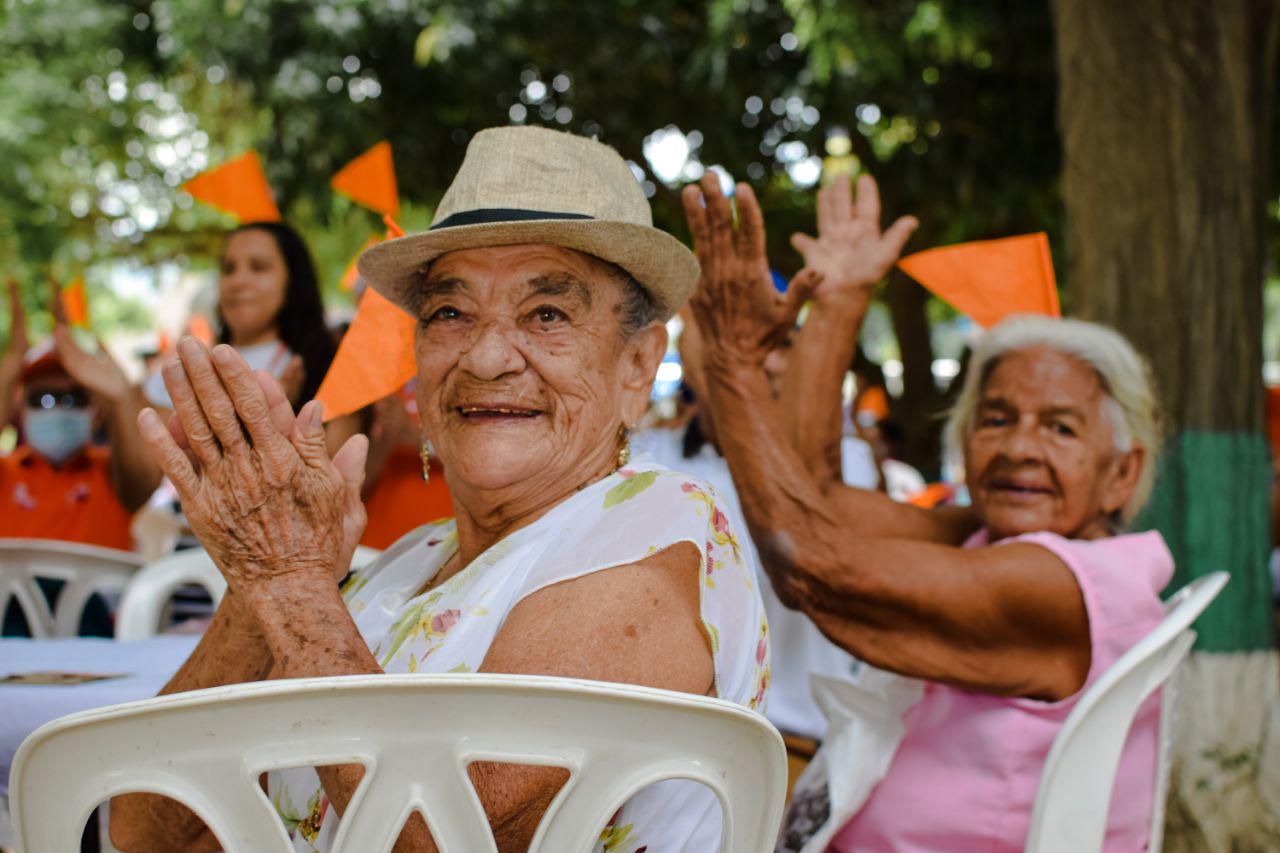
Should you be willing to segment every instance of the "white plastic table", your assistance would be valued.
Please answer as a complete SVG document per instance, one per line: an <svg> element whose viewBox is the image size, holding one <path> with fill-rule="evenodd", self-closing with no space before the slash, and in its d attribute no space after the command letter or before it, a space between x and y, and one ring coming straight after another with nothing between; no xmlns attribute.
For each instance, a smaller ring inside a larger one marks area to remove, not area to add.
<svg viewBox="0 0 1280 853"><path fill-rule="evenodd" d="M18 746L36 728L58 717L84 710L154 696L178 669L197 644L199 637L186 635L163 635L134 642L118 642L110 639L80 638L34 640L11 638L0 639L0 676L14 673L49 670L103 673L129 673L127 677L70 686L0 685L0 798L7 799L9 770Z"/></svg>

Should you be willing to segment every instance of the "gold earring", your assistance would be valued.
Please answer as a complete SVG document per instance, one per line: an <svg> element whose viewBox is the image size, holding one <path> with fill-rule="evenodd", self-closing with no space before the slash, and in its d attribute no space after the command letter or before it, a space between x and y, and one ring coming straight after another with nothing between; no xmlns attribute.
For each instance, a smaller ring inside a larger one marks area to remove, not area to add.
<svg viewBox="0 0 1280 853"><path fill-rule="evenodd" d="M427 442L423 441L420 447L420 456L422 463L422 474L424 483L430 482L430 457L429 446Z"/></svg>
<svg viewBox="0 0 1280 853"><path fill-rule="evenodd" d="M619 430L619 438L621 442L621 447L618 453L617 460L616 470L625 466L630 461L631 450L629 440L629 429L625 424L621 424Z"/></svg>

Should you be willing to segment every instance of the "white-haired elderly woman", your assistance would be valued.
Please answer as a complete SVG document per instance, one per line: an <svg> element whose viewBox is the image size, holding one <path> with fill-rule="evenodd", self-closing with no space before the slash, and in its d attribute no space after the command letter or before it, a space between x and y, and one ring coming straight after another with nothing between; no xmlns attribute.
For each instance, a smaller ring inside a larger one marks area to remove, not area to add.
<svg viewBox="0 0 1280 853"><path fill-rule="evenodd" d="M905 734L885 777L826 849L836 851L1015 851L1023 848L1039 776L1051 743L1081 692L1163 617L1159 593L1172 575L1172 558L1159 534L1122 532L1149 495L1159 445L1156 404L1144 363L1120 334L1099 325L1046 318L1011 318L979 339L948 435L963 455L973 507L925 511L815 475L783 431L760 365L772 341L789 329L803 293L777 296L763 264L763 225L749 186L736 189L738 223L714 180L686 189L686 208L703 273L692 307L705 339L710 399L746 519L775 589L786 604L804 611L831 640L875 667L928 681L922 699L904 716ZM816 430L838 428L839 385L871 287L825 287L842 277L827 274L813 291L814 307L792 357L809 358L829 414L810 418ZM1150 824L1158 716L1153 702L1136 721L1124 749L1109 818L1106 850L1143 850ZM845 188L843 197L819 199L832 230L867 228L861 199L855 205ZM809 437L811 456L829 440Z"/></svg>
<svg viewBox="0 0 1280 853"><path fill-rule="evenodd" d="M653 228L644 194L618 153L595 141L539 128L503 128L477 133L430 231L384 244L361 257L361 272L374 288L417 316L417 397L426 439L442 461L458 517L412 531L338 591L365 518L358 496L367 441L358 435L329 459L318 404L307 404L295 419L277 382L250 372L234 350L184 340L164 374L177 416L167 427L152 413L139 417L139 428L181 495L184 511L230 587L209 631L165 693L268 678L378 673L498 672L570 676L666 688L760 706L768 683L767 640L754 568L738 544L738 532L705 482L653 465L628 463L626 433L642 415L667 341L664 322L690 294L698 276L695 258L675 238ZM709 789L674 779L643 789L602 825L598 851L712 850L720 833L719 806ZM568 776L564 769L480 762L468 770L501 850L525 850L542 815ZM355 765L268 773L267 792L300 851L326 850L363 771ZM111 837L122 850L217 850L218 842L193 812L152 794L126 794L112 800ZM396 851L435 851L426 822L415 812L401 832Z"/></svg>

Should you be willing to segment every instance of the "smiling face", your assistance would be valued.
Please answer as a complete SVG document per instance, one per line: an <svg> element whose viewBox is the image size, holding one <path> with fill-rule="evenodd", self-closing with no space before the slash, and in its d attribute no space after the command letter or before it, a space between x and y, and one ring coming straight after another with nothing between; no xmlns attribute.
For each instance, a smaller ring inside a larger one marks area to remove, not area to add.
<svg viewBox="0 0 1280 853"><path fill-rule="evenodd" d="M1082 360L1041 346L1006 353L996 362L984 384L964 453L973 506L994 540L1031 532L1050 531L1068 538L1090 539L1110 535L1109 520L1125 505L1137 486L1144 452L1139 446L1125 452L1117 451L1109 398L1095 371Z"/></svg>
<svg viewBox="0 0 1280 853"><path fill-rule="evenodd" d="M261 229L249 228L234 233L228 241L223 255L219 283L219 311L230 333L231 343L244 346L274 339L277 333L276 319L285 300L288 276L285 260L275 239L270 233Z"/></svg>
<svg viewBox="0 0 1280 853"><path fill-rule="evenodd" d="M576 251L545 245L521 245L454 251L433 261L422 285L417 338L418 403L424 431L445 466L450 487L463 505L480 492L501 492L501 502L522 506L557 500L613 468L619 449L618 426L635 424L647 406L651 383L666 346L666 327L657 322L624 339L619 322L624 299L615 271L599 260Z"/></svg>

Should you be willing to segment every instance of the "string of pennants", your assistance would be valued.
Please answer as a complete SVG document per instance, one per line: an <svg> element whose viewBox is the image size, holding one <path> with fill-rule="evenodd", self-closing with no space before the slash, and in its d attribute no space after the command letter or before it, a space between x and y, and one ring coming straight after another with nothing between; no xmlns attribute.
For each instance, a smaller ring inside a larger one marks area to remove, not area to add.
<svg viewBox="0 0 1280 853"><path fill-rule="evenodd" d="M1035 313L1059 317L1061 312L1047 234L1038 233L931 248L900 259L899 268L980 326L989 328L1012 314ZM371 288L364 289L354 319L316 396L323 404L326 421L353 412L401 389L415 375L413 348L415 320ZM394 220L401 208L391 149L388 141L381 141L346 164L331 180L332 188L355 204L382 215L387 233L370 235L347 267L340 283L345 290L353 290L360 278L355 264L360 254L381 241L404 235ZM194 197L237 218L238 222L279 221L280 214L256 152L252 151L192 178L182 187ZM88 325L82 278L62 292L67 316Z"/></svg>

